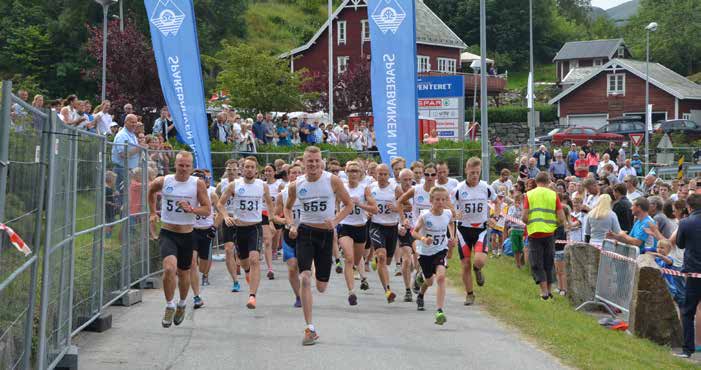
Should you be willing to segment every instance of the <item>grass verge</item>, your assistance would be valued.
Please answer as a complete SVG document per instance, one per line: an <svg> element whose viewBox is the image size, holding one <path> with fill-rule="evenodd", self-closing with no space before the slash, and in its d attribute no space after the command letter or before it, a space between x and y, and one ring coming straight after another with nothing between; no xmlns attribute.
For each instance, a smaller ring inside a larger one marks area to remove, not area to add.
<svg viewBox="0 0 701 370"><path fill-rule="evenodd" d="M668 347L660 346L648 340L639 338L620 332L605 329L598 324L594 317L574 311L568 299L558 297L553 301L544 302L539 297L537 288L527 270L516 270L512 257L503 257L499 259L490 259L485 270L486 283L484 287L477 287L476 291L477 302L484 307L489 313L518 330L541 347L561 360L566 365L584 369L683 369L694 368L695 364L672 356ZM449 281L462 291L460 269L451 267L460 265L455 255L448 273Z"/></svg>
<svg viewBox="0 0 701 370"><path fill-rule="evenodd" d="M535 79L536 82L556 82L555 64L545 64L543 65L537 65L534 67ZM527 84L529 71L521 71L509 72L507 88L510 90L522 90L526 88Z"/></svg>

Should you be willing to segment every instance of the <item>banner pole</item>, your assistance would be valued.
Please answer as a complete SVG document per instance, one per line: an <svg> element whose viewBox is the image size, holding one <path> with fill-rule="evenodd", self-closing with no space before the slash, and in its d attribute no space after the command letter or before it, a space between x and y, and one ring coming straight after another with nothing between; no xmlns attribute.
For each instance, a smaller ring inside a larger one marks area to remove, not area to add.
<svg viewBox="0 0 701 370"><path fill-rule="evenodd" d="M481 140L482 162L482 176L483 180L489 182L489 175L490 163L488 129L488 105L487 82L487 72L486 55L487 51L486 38L486 7L485 0L480 0L480 42L481 64L481 78L480 89L481 94L480 98L481 106Z"/></svg>

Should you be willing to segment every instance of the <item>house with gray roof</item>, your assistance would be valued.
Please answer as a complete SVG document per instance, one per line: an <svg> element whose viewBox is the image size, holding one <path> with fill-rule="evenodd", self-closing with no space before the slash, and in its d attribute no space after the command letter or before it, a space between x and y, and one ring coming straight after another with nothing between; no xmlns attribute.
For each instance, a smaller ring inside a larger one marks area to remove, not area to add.
<svg viewBox="0 0 701 370"><path fill-rule="evenodd" d="M468 46L421 0L416 0L416 20L417 60L418 72L457 73L461 68L461 52ZM339 75L354 63L370 60L370 31L368 20L367 4L365 0L344 0L336 9L332 16L333 28L332 36L334 60L334 68ZM304 68L313 73L324 73L328 68L328 31L329 21L327 20L319 29L313 37L304 44L279 56L289 60L292 71Z"/></svg>
<svg viewBox="0 0 701 370"><path fill-rule="evenodd" d="M557 81L560 85L572 70L579 68L599 67L605 64L614 58L631 58L631 54L625 44L623 39L608 39L606 40L573 41L565 43L555 56L553 61L556 65ZM590 70L579 71L580 74L590 72ZM577 76L572 76L570 79Z"/></svg>
<svg viewBox="0 0 701 370"><path fill-rule="evenodd" d="M645 117L645 103L646 63L642 61L615 58L601 66L572 78L574 83L548 102L557 105L561 125L600 127L606 124L609 119L624 116L638 116ZM691 119L691 117L701 113L701 86L658 63L649 63L650 101L652 108L652 122L671 119Z"/></svg>

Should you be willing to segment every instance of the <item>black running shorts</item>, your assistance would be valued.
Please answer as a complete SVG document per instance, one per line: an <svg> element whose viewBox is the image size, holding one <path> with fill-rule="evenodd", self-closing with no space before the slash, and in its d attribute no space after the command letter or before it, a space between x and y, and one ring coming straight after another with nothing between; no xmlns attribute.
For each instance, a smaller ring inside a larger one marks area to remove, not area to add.
<svg viewBox="0 0 701 370"><path fill-rule="evenodd" d="M234 242L236 246L239 257L242 260L248 259L249 253L255 251L260 253L262 246L262 242L263 236L262 225L259 223L248 226L237 226L236 229Z"/></svg>
<svg viewBox="0 0 701 370"><path fill-rule="evenodd" d="M387 259L387 265L391 265L391 261L396 249L398 238L398 230L397 225L387 226L374 223L371 223L370 228L370 238L375 249L386 249Z"/></svg>
<svg viewBox="0 0 701 370"><path fill-rule="evenodd" d="M204 260L209 260L210 256L211 248L211 244L212 240L208 236L210 229L193 229L193 235L194 247L198 254L198 258Z"/></svg>
<svg viewBox="0 0 701 370"><path fill-rule="evenodd" d="M483 228L476 228L460 226L457 228L462 240L458 249L460 258L461 260L471 255L473 251L479 253L488 253L488 238L484 236L484 240L480 241L480 235L487 229Z"/></svg>
<svg viewBox="0 0 701 370"><path fill-rule="evenodd" d="M223 242L226 243L233 243L235 242L236 234L236 226L227 226L224 222L222 226Z"/></svg>
<svg viewBox="0 0 701 370"><path fill-rule="evenodd" d="M343 237L350 237L353 241L354 244L362 244L366 243L368 234L367 225L357 226L341 224L340 230L338 234L339 239Z"/></svg>
<svg viewBox="0 0 701 370"><path fill-rule="evenodd" d="M169 256L176 256L177 260L177 268L180 270L186 270L190 269L193 253L193 237L192 232L186 233L178 233L162 228L159 235L159 243L161 255L161 258L164 259Z"/></svg>
<svg viewBox="0 0 701 370"><path fill-rule="evenodd" d="M314 264L316 273L316 280L323 282L329 282L332 262L332 255L334 232L331 230L320 229L301 224L298 228L298 233L296 241L296 253L300 272L311 271L312 264Z"/></svg>
<svg viewBox="0 0 701 370"><path fill-rule="evenodd" d="M415 239L412 237L411 233L411 229L408 229L404 235L400 235L398 232L398 238L400 247L412 247Z"/></svg>
<svg viewBox="0 0 701 370"><path fill-rule="evenodd" d="M443 250L433 255L419 255L418 260L423 274L425 279L431 278L436 272L438 266L446 266L446 260L447 250Z"/></svg>

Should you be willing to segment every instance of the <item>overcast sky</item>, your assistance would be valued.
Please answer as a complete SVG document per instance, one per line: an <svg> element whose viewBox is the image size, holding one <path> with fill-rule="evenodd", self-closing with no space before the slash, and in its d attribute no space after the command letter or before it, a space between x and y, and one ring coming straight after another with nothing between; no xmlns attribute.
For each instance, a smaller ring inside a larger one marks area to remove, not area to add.
<svg viewBox="0 0 701 370"><path fill-rule="evenodd" d="M592 0L591 2L592 6L596 6L604 9L608 9L621 4L630 0Z"/></svg>

